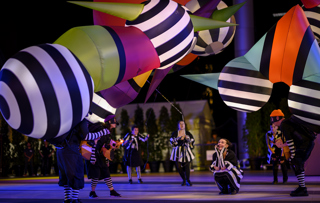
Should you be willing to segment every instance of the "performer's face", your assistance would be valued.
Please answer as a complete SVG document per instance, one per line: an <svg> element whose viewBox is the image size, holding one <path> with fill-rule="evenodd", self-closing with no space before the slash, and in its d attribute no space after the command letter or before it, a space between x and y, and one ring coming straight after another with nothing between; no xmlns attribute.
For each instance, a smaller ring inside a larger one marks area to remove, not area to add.
<svg viewBox="0 0 320 203"><path fill-rule="evenodd" d="M222 148L228 148L229 145L227 144L226 140L222 139L220 139L217 145L217 147L220 151Z"/></svg>
<svg viewBox="0 0 320 203"><path fill-rule="evenodd" d="M110 129L116 128L116 124L114 123L112 124L110 124Z"/></svg>
<svg viewBox="0 0 320 203"><path fill-rule="evenodd" d="M134 128L132 132L132 134L137 135L139 133L139 129L138 128Z"/></svg>
<svg viewBox="0 0 320 203"><path fill-rule="evenodd" d="M185 124L182 120L179 124L179 129L181 130L185 129Z"/></svg>
<svg viewBox="0 0 320 203"><path fill-rule="evenodd" d="M272 125L272 130L274 133L277 132L278 128L279 127L273 124Z"/></svg>

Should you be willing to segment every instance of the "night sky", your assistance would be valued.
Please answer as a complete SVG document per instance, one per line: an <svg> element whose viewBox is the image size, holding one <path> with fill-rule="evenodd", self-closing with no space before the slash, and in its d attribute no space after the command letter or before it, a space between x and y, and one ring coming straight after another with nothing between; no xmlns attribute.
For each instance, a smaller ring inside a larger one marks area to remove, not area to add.
<svg viewBox="0 0 320 203"><path fill-rule="evenodd" d="M91 25L93 24L92 13L90 9L83 8L60 0L33 1L14 1L8 0L1 3L1 25L0 40L0 66L9 58L20 50L30 46L45 43L51 43L68 30L73 27ZM221 134L227 134L232 135L236 134L236 112L225 105L219 96L218 91L179 76L179 75L215 72L220 72L226 63L234 58L234 44L232 43L223 52L215 56L201 57L190 64L181 70L167 76L163 81L158 88L162 95L160 95L153 94L147 102L162 102L166 101L162 96L166 97L169 100L183 101L204 99L213 100L211 107L216 126L220 129ZM283 13L289 10L293 6L302 2L296 0L269 0L267 1L255 0L254 5L255 41L259 40L281 17L273 17L273 13ZM288 89L287 85L277 84L272 96L272 100L277 101L281 97L286 96ZM137 98L131 103L140 103L144 102L147 90L150 85L146 84ZM232 5L233 0L225 0L226 5ZM232 141L236 141L236 136L228 138ZM207 92L212 93L209 97ZM148 79L151 81L152 77Z"/></svg>

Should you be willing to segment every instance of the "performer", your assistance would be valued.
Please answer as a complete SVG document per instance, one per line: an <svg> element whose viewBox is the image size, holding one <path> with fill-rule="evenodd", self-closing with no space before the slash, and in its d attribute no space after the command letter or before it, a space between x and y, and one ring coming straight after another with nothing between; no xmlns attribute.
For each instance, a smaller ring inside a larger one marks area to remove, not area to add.
<svg viewBox="0 0 320 203"><path fill-rule="evenodd" d="M96 133L89 133L88 128L88 122L84 119L72 129L67 133L56 138L47 141L54 144L57 149L57 159L59 171L59 185L64 187L65 196L64 203L68 203L72 202L74 203L81 202L78 198L79 191L84 187L84 166L83 159L79 151L80 141L83 140L93 140L107 134L107 130L104 129Z"/></svg>
<svg viewBox="0 0 320 203"><path fill-rule="evenodd" d="M124 163L127 167L127 172L129 180L129 184L132 184L132 167L136 167L136 170L138 179L138 183L143 183L142 179L141 178L141 166L143 165L143 161L141 155L140 147L141 142L139 141L146 142L149 137L149 133L146 137L140 134L139 133L139 128L135 125L131 128L132 132L125 135L123 144L121 144L125 147L124 162Z"/></svg>
<svg viewBox="0 0 320 203"><path fill-rule="evenodd" d="M213 154L213 161L210 167L210 171L214 172L214 177L218 187L220 190L220 195L227 194L238 194L240 187L240 181L243 177L243 172L237 165L237 159L235 153L231 150L227 148L232 146L230 141L224 138L221 138L215 147L215 151Z"/></svg>
<svg viewBox="0 0 320 203"><path fill-rule="evenodd" d="M179 121L178 124L178 130L173 132L170 139L170 142L173 147L173 148L170 159L171 161L175 161L176 165L176 167L183 181L181 185L182 186L186 185L188 186L192 186L192 184L190 180L190 163L194 157L193 153L192 153L191 149L193 149L194 140L193 136L190 132L185 130L185 122L183 121Z"/></svg>
<svg viewBox="0 0 320 203"><path fill-rule="evenodd" d="M295 190L291 192L290 196L308 196L307 187L306 189L305 182L304 165L306 161L309 157L314 147L314 141L316 137L317 133L319 133L319 127L305 122L293 115L289 119L284 119L284 115L280 109L275 109L270 115L271 119L271 123L280 128L286 138L286 142L290 150L290 155L289 160L297 178L299 183L299 187Z"/></svg>
<svg viewBox="0 0 320 203"><path fill-rule="evenodd" d="M90 132L96 132L106 128L108 136L101 136L97 143L93 143L92 154L91 159L85 161L87 174L88 179L91 179L91 191L89 195L90 198L96 198L98 197L95 191L98 181L103 179L105 183L108 187L110 191L110 196L121 197L121 195L114 190L111 177L110 176L109 165L109 161L103 154L101 148L110 143L111 139L109 135L111 129L115 128L118 123L114 117L110 120L105 123L106 124L100 123L89 123L89 127L88 127Z"/></svg>
<svg viewBox="0 0 320 203"><path fill-rule="evenodd" d="M44 140L44 144L40 149L39 153L42 158L41 175L39 176L45 176L50 175L51 166L52 156L54 152L53 148L52 148L46 140Z"/></svg>
<svg viewBox="0 0 320 203"><path fill-rule="evenodd" d="M30 165L30 169L29 176L35 176L34 172L33 171L33 164L34 158L33 160L34 155L34 151L31 146L31 143L29 142L27 142L27 147L24 151L25 163L24 175L22 176L27 176L28 168L29 164Z"/></svg>
<svg viewBox="0 0 320 203"><path fill-rule="evenodd" d="M280 163L283 176L283 183L286 184L288 179L286 161L285 156L285 152L284 148L280 148L275 145L276 141L281 138L282 142L286 142L282 132L278 130L278 126L272 125L270 125L271 130L266 133L266 140L268 148L268 156L267 154L268 160L267 159L268 164L270 164L272 159L273 165L273 175L274 179L272 184L277 184L278 182L278 175L277 177L278 169L278 164Z"/></svg>

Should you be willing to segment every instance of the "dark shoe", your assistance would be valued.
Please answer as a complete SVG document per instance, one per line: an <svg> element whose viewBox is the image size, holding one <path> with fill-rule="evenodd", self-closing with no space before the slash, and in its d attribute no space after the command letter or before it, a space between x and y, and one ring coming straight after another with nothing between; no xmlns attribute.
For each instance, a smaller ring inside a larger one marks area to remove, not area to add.
<svg viewBox="0 0 320 203"><path fill-rule="evenodd" d="M130 179L129 182L129 184L132 184L132 179Z"/></svg>
<svg viewBox="0 0 320 203"><path fill-rule="evenodd" d="M192 184L190 180L187 180L186 183L187 186L192 186Z"/></svg>
<svg viewBox="0 0 320 203"><path fill-rule="evenodd" d="M74 203L82 203L80 199L75 199L71 202Z"/></svg>
<svg viewBox="0 0 320 203"><path fill-rule="evenodd" d="M181 186L185 186L186 185L186 181L184 179L181 185Z"/></svg>
<svg viewBox="0 0 320 203"><path fill-rule="evenodd" d="M91 191L89 195L90 198L97 198L98 197L95 192L96 191Z"/></svg>
<svg viewBox="0 0 320 203"><path fill-rule="evenodd" d="M111 190L110 192L110 196L121 197L121 195L114 190Z"/></svg>
<svg viewBox="0 0 320 203"><path fill-rule="evenodd" d="M279 181L273 181L272 184L274 184L274 185L279 183L277 182Z"/></svg>
<svg viewBox="0 0 320 203"><path fill-rule="evenodd" d="M140 179L138 179L138 183L142 184L144 182Z"/></svg>
<svg viewBox="0 0 320 203"><path fill-rule="evenodd" d="M287 181L283 181L283 184L287 184Z"/></svg>
<svg viewBox="0 0 320 203"><path fill-rule="evenodd" d="M219 195L223 195L228 194L228 191L224 190L223 189L220 193L219 191Z"/></svg>
<svg viewBox="0 0 320 203"><path fill-rule="evenodd" d="M229 194L234 195L238 193L236 192L238 191L234 190Z"/></svg>
<svg viewBox="0 0 320 203"><path fill-rule="evenodd" d="M300 185L297 189L291 192L290 196L308 196L307 188L305 187L301 187Z"/></svg>
<svg viewBox="0 0 320 203"><path fill-rule="evenodd" d="M67 199L66 201L65 199L63 203L72 203L72 199Z"/></svg>

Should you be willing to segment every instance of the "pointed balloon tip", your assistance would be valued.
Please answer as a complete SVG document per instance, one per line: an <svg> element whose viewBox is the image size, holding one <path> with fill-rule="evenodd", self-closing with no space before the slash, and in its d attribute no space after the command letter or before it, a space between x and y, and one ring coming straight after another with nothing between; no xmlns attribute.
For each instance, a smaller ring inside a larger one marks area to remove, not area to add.
<svg viewBox="0 0 320 203"><path fill-rule="evenodd" d="M239 24L230 23L216 20L214 20L207 18L197 16L193 15L190 15L194 29L195 32L203 30L207 30L219 28L223 27L236 26Z"/></svg>
<svg viewBox="0 0 320 203"><path fill-rule="evenodd" d="M135 20L141 13L143 11L144 5L142 4L123 3L109 2L99 2L79 1L67 1L68 3L72 3L81 6L98 11L118 17L124 19L131 21Z"/></svg>

